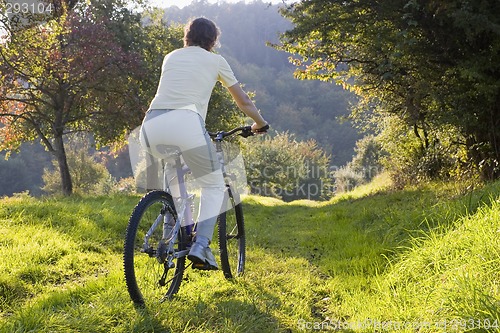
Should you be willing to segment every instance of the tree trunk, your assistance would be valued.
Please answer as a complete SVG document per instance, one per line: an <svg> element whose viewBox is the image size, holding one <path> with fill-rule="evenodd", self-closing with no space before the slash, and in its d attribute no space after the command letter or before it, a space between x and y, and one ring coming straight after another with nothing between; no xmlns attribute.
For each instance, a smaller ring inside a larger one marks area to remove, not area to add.
<svg viewBox="0 0 500 333"><path fill-rule="evenodd" d="M60 172L62 191L63 195L68 196L72 194L73 190L72 181L70 173L65 150L64 146L63 137L59 136L54 138L54 153L57 159L58 164Z"/></svg>

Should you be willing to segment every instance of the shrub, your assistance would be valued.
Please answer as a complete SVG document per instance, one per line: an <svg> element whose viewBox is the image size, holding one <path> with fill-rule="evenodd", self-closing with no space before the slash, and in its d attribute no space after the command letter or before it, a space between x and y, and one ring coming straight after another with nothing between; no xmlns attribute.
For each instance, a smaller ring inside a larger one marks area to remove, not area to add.
<svg viewBox="0 0 500 333"><path fill-rule="evenodd" d="M356 142L355 152L356 154L348 165L349 169L356 173L362 174L365 181L369 181L382 171L383 167L381 162L383 157L388 155L383 149L382 144L378 141L374 135L368 135Z"/></svg>
<svg viewBox="0 0 500 333"><path fill-rule="evenodd" d="M320 149L314 140L302 141L297 141L292 134L280 133L273 137L267 135L259 140L255 140L245 146L244 153L247 164L247 177L252 193L267 196L279 197L284 200L308 199L317 200L327 199L331 196L333 185L329 170L329 158L324 151Z"/></svg>
<svg viewBox="0 0 500 333"><path fill-rule="evenodd" d="M73 184L74 193L91 194L108 194L112 192L116 182L112 177L104 165L96 162L93 156L89 154L88 141L77 138L71 141L68 145L67 154L67 160ZM53 167L44 169L43 177L44 185L41 189L48 194L56 194L60 193L61 189L59 170L57 162L53 160Z"/></svg>
<svg viewBox="0 0 500 333"><path fill-rule="evenodd" d="M343 193L351 191L356 187L364 183L365 182L364 177L362 173L356 171L350 167L346 166L347 167L342 167L334 173L335 182L336 188L336 193Z"/></svg>
<svg viewBox="0 0 500 333"><path fill-rule="evenodd" d="M438 130L429 130L425 131L416 127L411 131L397 119L386 120L386 128L378 135L377 139L388 153L381 158L383 166L390 174L395 187L400 189L406 186L430 180L445 179L454 176L458 178L468 167L464 168L463 164L467 159L463 146L457 144L463 139L454 128L442 128Z"/></svg>
<svg viewBox="0 0 500 333"><path fill-rule="evenodd" d="M128 194L133 194L137 193L136 182L134 178L135 177L126 177L128 178L123 178L118 181L115 185L115 191L118 192Z"/></svg>

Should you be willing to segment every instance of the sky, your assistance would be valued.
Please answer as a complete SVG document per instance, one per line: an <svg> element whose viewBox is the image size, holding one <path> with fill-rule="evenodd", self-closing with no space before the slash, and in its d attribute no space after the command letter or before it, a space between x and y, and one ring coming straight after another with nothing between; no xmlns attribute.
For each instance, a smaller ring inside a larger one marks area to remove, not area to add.
<svg viewBox="0 0 500 333"><path fill-rule="evenodd" d="M193 0L150 0L150 3L155 6L161 8L173 6L177 6L181 8L186 6L190 4ZM244 0L207 0L207 2L212 3L224 2L233 3L241 2ZM267 3L271 3L275 4L282 3L282 0L263 0L263 2ZM247 3L252 2L251 0L246 0Z"/></svg>

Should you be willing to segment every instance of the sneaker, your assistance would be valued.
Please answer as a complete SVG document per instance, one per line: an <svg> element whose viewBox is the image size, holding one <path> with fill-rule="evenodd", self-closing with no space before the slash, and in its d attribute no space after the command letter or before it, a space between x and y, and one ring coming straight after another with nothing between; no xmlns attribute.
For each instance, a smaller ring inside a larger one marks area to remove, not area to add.
<svg viewBox="0 0 500 333"><path fill-rule="evenodd" d="M211 251L210 247L205 247L205 248L201 245L195 242L192 246L188 255L188 259L193 262L193 268L205 270L219 270L214 256Z"/></svg>

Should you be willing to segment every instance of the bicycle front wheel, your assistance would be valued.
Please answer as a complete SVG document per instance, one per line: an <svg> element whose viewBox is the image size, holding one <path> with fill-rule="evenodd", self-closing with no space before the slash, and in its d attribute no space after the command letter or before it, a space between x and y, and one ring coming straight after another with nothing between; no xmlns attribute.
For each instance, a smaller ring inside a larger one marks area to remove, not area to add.
<svg viewBox="0 0 500 333"><path fill-rule="evenodd" d="M220 214L218 218L218 231L221 265L225 278L230 279L243 274L245 263L245 237L243 212L241 203L236 204L232 194L229 191L229 196L225 200L224 207L226 207L226 211Z"/></svg>
<svg viewBox="0 0 500 333"><path fill-rule="evenodd" d="M185 255L187 243L187 237L182 227L174 238L173 246L169 246L172 235L166 235L172 228L176 221L177 216L172 198L169 194L163 191L152 191L145 195L139 202L133 211L128 224L124 247L124 271L127 288L131 298L136 304L143 304L150 301L162 301L178 292L182 279L185 267Z"/></svg>

